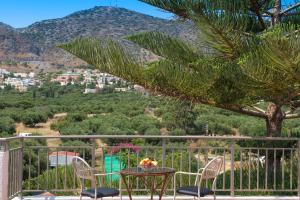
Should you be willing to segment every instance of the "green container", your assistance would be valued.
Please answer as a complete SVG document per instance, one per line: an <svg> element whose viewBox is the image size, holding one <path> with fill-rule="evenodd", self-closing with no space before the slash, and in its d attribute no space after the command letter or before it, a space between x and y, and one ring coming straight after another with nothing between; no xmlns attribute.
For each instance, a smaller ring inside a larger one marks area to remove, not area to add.
<svg viewBox="0 0 300 200"><path fill-rule="evenodd" d="M106 173L117 172L118 172L125 168L125 167L121 161L120 161L116 155L110 155L106 154L105 157L104 161L105 171ZM108 180L106 181L110 181L110 178L112 178L112 181L118 181L120 178L120 176L115 174L111 175L107 175L106 179Z"/></svg>

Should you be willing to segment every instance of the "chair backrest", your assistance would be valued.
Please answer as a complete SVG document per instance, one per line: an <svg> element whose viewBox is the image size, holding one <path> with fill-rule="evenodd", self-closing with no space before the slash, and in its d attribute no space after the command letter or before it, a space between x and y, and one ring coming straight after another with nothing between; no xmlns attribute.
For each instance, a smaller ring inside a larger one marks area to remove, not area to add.
<svg viewBox="0 0 300 200"><path fill-rule="evenodd" d="M75 173L77 176L81 181L82 187L84 182L81 180L90 180L93 187L95 184L95 177L92 169L88 163L83 159L80 157L76 157L78 156L74 157L73 156L72 162Z"/></svg>
<svg viewBox="0 0 300 200"><path fill-rule="evenodd" d="M200 181L210 179L216 179L219 174L224 163L224 158L223 156L219 156L207 163L207 164L202 171L201 176L199 181L199 175L198 174L195 182L195 185Z"/></svg>

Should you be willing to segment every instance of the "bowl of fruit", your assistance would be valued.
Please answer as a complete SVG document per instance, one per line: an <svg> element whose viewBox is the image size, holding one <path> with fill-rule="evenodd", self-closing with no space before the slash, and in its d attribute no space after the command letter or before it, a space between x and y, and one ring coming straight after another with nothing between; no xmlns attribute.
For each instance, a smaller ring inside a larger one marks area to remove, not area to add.
<svg viewBox="0 0 300 200"><path fill-rule="evenodd" d="M146 159L141 160L138 167L144 170L145 171L149 171L156 167L158 165L157 161L153 160L155 159L148 158L144 158Z"/></svg>

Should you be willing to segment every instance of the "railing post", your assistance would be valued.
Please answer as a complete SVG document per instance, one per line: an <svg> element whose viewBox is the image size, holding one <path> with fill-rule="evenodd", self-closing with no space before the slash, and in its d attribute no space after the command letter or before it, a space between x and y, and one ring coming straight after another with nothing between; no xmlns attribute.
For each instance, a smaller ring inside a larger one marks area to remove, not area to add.
<svg viewBox="0 0 300 200"><path fill-rule="evenodd" d="M233 196L235 195L234 192L235 194L234 177L235 179L234 174L234 164L235 148L235 141L232 141L231 144L230 150L231 154L230 158L231 162L230 173L231 171L230 176L230 195Z"/></svg>
<svg viewBox="0 0 300 200"><path fill-rule="evenodd" d="M164 138L162 138L162 167L165 167L166 163L166 139Z"/></svg>
<svg viewBox="0 0 300 200"><path fill-rule="evenodd" d="M23 180L24 164L23 159L24 153L24 147L25 149L24 142L24 138L21 138L21 149L22 147L21 154L21 158L19 158L23 160L21 161L20 162L21 164L20 169L21 167L20 171L21 169L20 177L20 181L19 183L21 188L19 197L21 198L19 199L23 199L23 184L22 186Z"/></svg>
<svg viewBox="0 0 300 200"><path fill-rule="evenodd" d="M0 141L0 199L8 199L9 195L9 156L9 148L7 140L2 143Z"/></svg>
<svg viewBox="0 0 300 200"><path fill-rule="evenodd" d="M95 155L96 147L96 143L95 139L92 139L92 148L91 155L92 157L92 161L91 165L92 163L92 167L94 170L96 165L95 162L95 158L96 160Z"/></svg>
<svg viewBox="0 0 300 200"><path fill-rule="evenodd" d="M298 196L300 200L300 140L298 140L297 143L298 151L297 149L298 159L298 165L297 163L298 167L297 171L298 169L297 173L298 171L297 175L299 176L297 178L298 182L297 180L298 184Z"/></svg>

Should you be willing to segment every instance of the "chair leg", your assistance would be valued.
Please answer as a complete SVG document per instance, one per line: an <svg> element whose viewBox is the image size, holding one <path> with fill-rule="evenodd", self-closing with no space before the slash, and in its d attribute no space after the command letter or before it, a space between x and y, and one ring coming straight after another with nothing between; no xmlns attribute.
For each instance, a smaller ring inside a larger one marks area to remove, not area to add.
<svg viewBox="0 0 300 200"><path fill-rule="evenodd" d="M214 200L216 200L216 193L214 191Z"/></svg>
<svg viewBox="0 0 300 200"><path fill-rule="evenodd" d="M175 183L174 181L174 185L173 192L174 192L173 196L173 200L176 200L176 188Z"/></svg>
<svg viewBox="0 0 300 200"><path fill-rule="evenodd" d="M80 200L82 200L82 195L80 195Z"/></svg>

